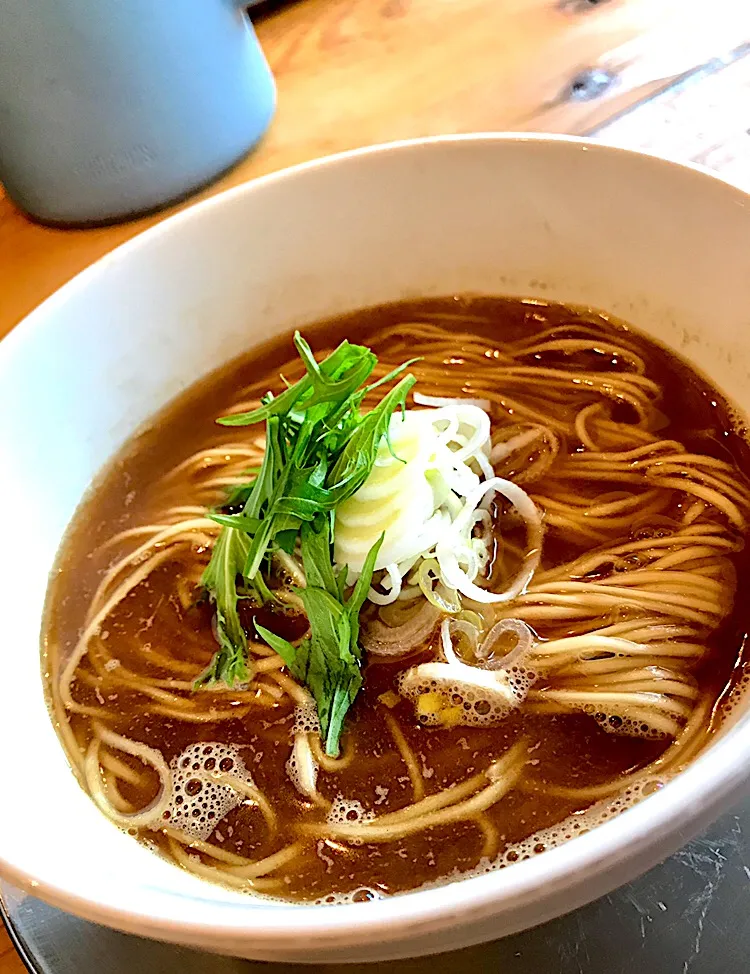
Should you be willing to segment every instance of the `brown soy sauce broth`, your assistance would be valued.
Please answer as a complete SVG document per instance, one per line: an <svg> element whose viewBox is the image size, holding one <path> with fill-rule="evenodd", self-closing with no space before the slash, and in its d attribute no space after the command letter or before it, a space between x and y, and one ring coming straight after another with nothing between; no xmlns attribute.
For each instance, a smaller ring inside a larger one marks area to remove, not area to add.
<svg viewBox="0 0 750 974"><path fill-rule="evenodd" d="M150 522L166 503L189 503L179 482L165 488L158 481L192 452L242 438L245 431L218 428L213 421L261 374L269 374L269 387L279 390L278 367L289 358L290 340L286 335L201 381L158 416L120 454L83 503L63 547L50 591L44 641L54 675L75 645L92 592L116 553L100 546L120 530ZM403 701L390 711L417 757L428 795L480 771L522 736L531 742L533 781L575 788L600 784L645 767L667 748L668 741L606 735L589 716L516 712L497 727L424 728L415 720L412 704ZM285 772L294 720L289 703L270 712L251 710L235 720L200 724L179 722L150 710L136 690L104 696L96 685L75 684L76 700L106 707L113 731L158 748L168 761L196 742L219 741L241 747L244 761L259 788L272 799L280 819L280 838L269 844L258 807L244 803L219 822L211 843L253 859L271 854L293 834L300 823L323 822L326 813L300 797ZM311 839L302 857L285 876L284 896L310 900L363 887L394 894L475 866L483 854L485 836L474 822L429 830L388 844L355 846L328 839ZM590 313L555 305L498 298L451 298L400 303L366 310L303 330L316 352L346 337L364 344L384 325L454 315L457 329L487 339L489 369L494 346L559 325L595 322L609 338L625 326ZM175 577L189 566L171 563L151 575L107 620L107 638L123 667L136 660L154 676L169 676L159 660L148 656L165 643L186 666L207 665L215 649L210 606L203 601L185 607L175 592ZM347 721L345 748L353 747L355 758L343 771L319 773L319 789L325 798L354 797L376 815L398 809L412 801L411 780L384 720L380 695L393 687L399 666L373 661L366 666L364 687ZM663 392L664 437L679 440L689 449L733 462L746 475L750 470L750 449L728 406L700 376L658 345L629 333ZM496 826L501 843L513 843L582 809L581 802L547 795L542 788L534 792L514 791L483 814ZM715 637L696 676L718 701L708 736L720 721L722 701L743 671L748 612L741 598ZM122 797L138 808L149 804L158 785L154 774L141 789L122 784ZM545 565L573 558L582 549L557 542L545 549ZM582 368L587 362L549 352L541 365ZM70 721L83 747L91 737L89 717L76 715ZM167 854L167 844L159 833L143 831L138 838ZM739 580L748 577L747 553L733 556ZM448 366L461 369L460 337ZM188 555L206 564L209 552ZM465 393L472 396L471 375L466 375ZM275 619L276 632L286 623Z"/></svg>

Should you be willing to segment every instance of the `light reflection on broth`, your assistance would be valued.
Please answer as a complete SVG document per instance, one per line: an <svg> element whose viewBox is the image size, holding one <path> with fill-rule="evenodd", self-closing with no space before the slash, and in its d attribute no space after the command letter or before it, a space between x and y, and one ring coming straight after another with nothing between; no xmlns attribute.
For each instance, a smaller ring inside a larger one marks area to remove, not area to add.
<svg viewBox="0 0 750 974"><path fill-rule="evenodd" d="M45 638L52 708L66 751L83 786L113 821L191 872L240 890L299 900L363 900L511 863L573 836L650 794L697 753L718 725L721 701L744 672L745 611L733 602L737 576L746 573L744 543L750 506L747 446L728 409L706 383L662 348L603 316L539 302L469 298L404 303L367 310L305 331L319 359L344 336L373 348L378 378L415 354L422 358L410 367L422 395L486 401L491 421L489 459L495 474L521 487L544 516L540 563L520 595L506 602L482 604L466 600L453 623L404 575L404 599L382 607L367 602L361 616L363 645L370 648L361 691L348 715L338 757L324 752L307 694L272 649L254 636L254 620L294 643L308 629L292 587L302 566L281 556L270 578L278 599L269 608L242 598L238 607L255 669L248 687L192 689L216 651L214 609L199 585L220 527L206 515L263 460L263 427L219 428L215 417L251 408L269 388L278 393L304 373L287 339L252 354L194 387L129 444L84 503L65 542L50 594ZM528 563L530 536L516 507L497 496L478 530L489 530L484 587L504 592ZM512 704L494 721L491 701L468 680L457 688L423 665L443 659L446 638L457 660L484 674L505 665Z"/></svg>

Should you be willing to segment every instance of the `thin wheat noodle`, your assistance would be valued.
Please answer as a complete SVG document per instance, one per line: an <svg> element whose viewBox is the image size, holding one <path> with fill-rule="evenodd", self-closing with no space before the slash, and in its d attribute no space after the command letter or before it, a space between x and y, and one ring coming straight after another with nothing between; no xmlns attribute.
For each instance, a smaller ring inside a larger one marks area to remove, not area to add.
<svg viewBox="0 0 750 974"><path fill-rule="evenodd" d="M88 650L88 641L97 632L112 610L152 572L172 556L172 551L168 549L156 553L122 582L104 605L87 624L69 660L61 673L60 696L64 705L69 708L75 703L70 693L70 686L79 663Z"/></svg>
<svg viewBox="0 0 750 974"><path fill-rule="evenodd" d="M488 784L469 798L452 805L417 815L394 820L394 813L358 825L330 824L326 826L327 835L338 839L371 843L389 842L426 829L466 820L491 807L513 788L520 775L526 759L526 745L522 741L514 747L484 774ZM317 831L319 827L311 826L300 831Z"/></svg>
<svg viewBox="0 0 750 974"><path fill-rule="evenodd" d="M251 879L231 875L227 870L204 864L196 853L191 854L178 842L169 837L168 846L173 859L188 872L216 883L242 890L251 890L259 892L274 892L279 890L284 884L282 879L269 879L261 878Z"/></svg>
<svg viewBox="0 0 750 974"><path fill-rule="evenodd" d="M412 787L414 801L418 802L424 797L425 789L424 779L420 771L418 762L401 729L396 721L390 713L385 712L383 715L389 731L400 753L408 772Z"/></svg>
<svg viewBox="0 0 750 974"><path fill-rule="evenodd" d="M110 771L105 771L103 776L105 785L105 791L107 798L117 813L124 814L131 814L136 810L136 806L123 797L120 791L118 783L118 777Z"/></svg>
<svg viewBox="0 0 750 974"><path fill-rule="evenodd" d="M310 744L314 759L325 772L336 773L342 771L351 766L355 756L355 752L349 741L345 739L343 743L342 752L339 757L333 757L325 753L321 743L320 737L317 733L310 735Z"/></svg>
<svg viewBox="0 0 750 974"><path fill-rule="evenodd" d="M482 859L489 860L494 859L497 854L500 843L499 833L497 827L493 824L488 815L484 812L480 812L473 820L482 833L484 838L480 855Z"/></svg>
<svg viewBox="0 0 750 974"><path fill-rule="evenodd" d="M228 866L225 871L230 875L242 878L255 879L273 872L289 863L300 856L304 848L303 843L296 842L289 845L278 851L262 859L243 866Z"/></svg>
<svg viewBox="0 0 750 974"><path fill-rule="evenodd" d="M90 743L85 757L84 768L85 777L91 796L102 812L118 825L127 828L149 827L160 821L170 802L172 793L171 773L161 753L150 747L117 734L98 724L95 728L97 736ZM157 795L147 807L131 813L120 813L112 804L106 795L99 757L100 748L102 743L135 757L145 764L150 765L159 776L160 785Z"/></svg>

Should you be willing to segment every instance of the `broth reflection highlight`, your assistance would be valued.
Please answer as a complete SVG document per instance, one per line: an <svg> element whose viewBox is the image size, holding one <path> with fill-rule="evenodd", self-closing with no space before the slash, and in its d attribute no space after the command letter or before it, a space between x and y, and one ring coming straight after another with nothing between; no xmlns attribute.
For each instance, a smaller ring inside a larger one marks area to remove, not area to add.
<svg viewBox="0 0 750 974"><path fill-rule="evenodd" d="M375 351L371 386L407 360L416 382L404 419L395 405L384 437L342 503L270 544L254 579L235 572L268 519L269 503L250 519L248 495L265 458L267 425L220 427L215 418L252 412L270 388L277 396L306 375L287 338L201 382L134 439L84 503L65 542L50 593L45 638L50 698L58 730L80 781L106 816L184 868L233 888L285 898L326 902L367 899L502 866L537 853L609 817L658 788L706 744L743 677L746 612L735 600L736 578L747 570L744 542L750 510L747 445L730 410L701 378L666 351L607 316L529 300L469 298L390 304L316 326L306 333L320 362L344 336ZM355 629L347 629L347 694L339 724L311 664L324 622L309 611L314 588L334 621L348 610ZM209 561L215 570L220 531L224 548L239 544L243 558L221 561L231 577L202 586ZM223 617L219 585L238 586L239 635ZM325 446L334 461L359 428L355 412ZM247 673L230 686L223 682L239 641L247 644ZM404 374L364 395L363 410L377 407ZM289 414L285 437L303 429L304 396ZM350 608L356 581L366 598L359 613ZM365 559L368 551L376 562L371 581ZM360 651L364 682L357 696Z"/></svg>

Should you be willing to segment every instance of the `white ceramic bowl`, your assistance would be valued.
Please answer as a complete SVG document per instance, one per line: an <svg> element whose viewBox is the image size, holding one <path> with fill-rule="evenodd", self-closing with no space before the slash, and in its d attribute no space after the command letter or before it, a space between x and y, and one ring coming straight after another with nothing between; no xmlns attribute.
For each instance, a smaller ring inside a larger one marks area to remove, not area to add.
<svg viewBox="0 0 750 974"><path fill-rule="evenodd" d="M325 316L399 298L466 292L543 296L608 309L672 347L696 364L741 408L750 413L750 197L706 173L642 155L563 138L476 136L400 144L343 155L265 178L199 204L126 244L81 275L30 315L0 346L0 506L4 512L0 588L2 676L0 683L0 873L63 909L127 931L253 958L283 960L373 960L442 950L501 936L570 910L614 888L669 854L715 817L740 793L750 775L750 715L746 711L689 770L631 811L560 848L492 875L378 902L321 908L265 903L199 881L146 851L104 819L74 781L46 711L39 668L39 629L47 578L63 533L84 491L109 457L155 411L197 378L270 335Z"/></svg>

